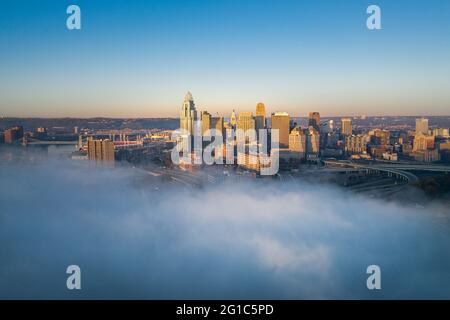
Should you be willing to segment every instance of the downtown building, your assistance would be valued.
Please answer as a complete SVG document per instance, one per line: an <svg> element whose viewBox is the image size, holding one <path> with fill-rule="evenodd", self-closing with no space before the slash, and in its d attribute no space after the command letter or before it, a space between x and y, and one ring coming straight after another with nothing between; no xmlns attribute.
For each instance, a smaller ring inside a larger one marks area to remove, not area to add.
<svg viewBox="0 0 450 320"><path fill-rule="evenodd" d="M425 163L435 162L440 160L440 154L438 149L435 143L435 136L429 135L422 132L424 131L417 131L416 129L416 133L414 137L413 147L413 151L409 154L415 160L421 162L427 162Z"/></svg>
<svg viewBox="0 0 450 320"><path fill-rule="evenodd" d="M87 149L88 159L94 161L106 164L114 165L115 159L115 154L114 141L107 139L99 139L101 140L88 139L87 144Z"/></svg>
<svg viewBox="0 0 450 320"><path fill-rule="evenodd" d="M236 129L238 130L242 130L246 132L249 130L255 130L256 128L256 122L252 112L240 112L237 119L236 125Z"/></svg>
<svg viewBox="0 0 450 320"><path fill-rule="evenodd" d="M428 134L429 126L429 120L425 118L420 118L416 119L416 121L415 134L421 133L426 135Z"/></svg>
<svg viewBox="0 0 450 320"><path fill-rule="evenodd" d="M22 126L15 126L5 130L4 135L4 143L8 144L12 144L18 141L24 137L24 131Z"/></svg>
<svg viewBox="0 0 450 320"><path fill-rule="evenodd" d="M320 113L318 112L311 112L309 113L308 122L308 127L313 127L317 130L319 131L320 129Z"/></svg>
<svg viewBox="0 0 450 320"><path fill-rule="evenodd" d="M189 92L186 93L182 106L182 110L180 116L180 129L184 130L187 134L192 136L194 135L195 127L197 119L197 112L192 94Z"/></svg>
<svg viewBox="0 0 450 320"><path fill-rule="evenodd" d="M319 159L320 151L320 133L317 129L310 125L306 131L306 152L307 160L317 160Z"/></svg>
<svg viewBox="0 0 450 320"><path fill-rule="evenodd" d="M288 149L289 147L290 122L290 117L288 113L284 112L276 112L272 114L271 122L272 122L271 126L272 130L277 129L279 133L279 148L282 149Z"/></svg>
<svg viewBox="0 0 450 320"><path fill-rule="evenodd" d="M342 118L341 121L341 134L345 136L349 136L352 135L353 131L352 130L352 119L350 118Z"/></svg>
<svg viewBox="0 0 450 320"><path fill-rule="evenodd" d="M180 127L181 133L177 139L177 148L181 148L189 153L193 152L194 140L194 135L202 135L202 127L199 127L198 124L197 112L193 97L191 92L187 92L185 96L182 104L182 108L180 114ZM202 150L194 150L194 155L190 154L189 157L197 158L200 151L200 158ZM184 155L181 159L181 161L188 155ZM200 144L200 148L202 147Z"/></svg>
<svg viewBox="0 0 450 320"><path fill-rule="evenodd" d="M294 158L299 160L300 161L306 159L306 136L305 132L301 129L301 127L297 125L290 133L289 136L289 150Z"/></svg>
<svg viewBox="0 0 450 320"><path fill-rule="evenodd" d="M348 154L363 154L367 153L367 145L369 144L370 140L370 136L366 134L362 135L352 135L345 137L345 152Z"/></svg>
<svg viewBox="0 0 450 320"><path fill-rule="evenodd" d="M256 111L255 122L257 133L259 129L263 129L266 128L266 114L265 107L264 103L258 103L256 107Z"/></svg>

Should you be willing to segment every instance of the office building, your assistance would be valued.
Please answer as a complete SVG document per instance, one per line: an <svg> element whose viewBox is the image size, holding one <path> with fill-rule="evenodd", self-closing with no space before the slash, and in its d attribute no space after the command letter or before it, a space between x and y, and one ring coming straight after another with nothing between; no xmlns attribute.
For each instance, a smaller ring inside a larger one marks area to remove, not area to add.
<svg viewBox="0 0 450 320"><path fill-rule="evenodd" d="M202 132L203 137L210 128L211 119L211 115L206 111L204 111L201 113L202 131Z"/></svg>
<svg viewBox="0 0 450 320"><path fill-rule="evenodd" d="M252 112L240 112L237 119L236 128L237 129L243 130L245 132L250 129L251 129L255 130L256 126L255 120Z"/></svg>
<svg viewBox="0 0 450 320"><path fill-rule="evenodd" d="M341 121L341 133L346 136L348 136L352 135L352 119L350 118L342 118Z"/></svg>
<svg viewBox="0 0 450 320"><path fill-rule="evenodd" d="M334 130L334 120L331 119L326 121L322 123L321 122L320 128L320 132L323 133L332 133Z"/></svg>
<svg viewBox="0 0 450 320"><path fill-rule="evenodd" d="M429 125L428 123L428 119L423 118L419 118L417 119L416 120L416 134L421 133L426 135L427 134L428 134Z"/></svg>
<svg viewBox="0 0 450 320"><path fill-rule="evenodd" d="M438 149L434 148L436 149L423 150L415 151L410 154L414 159L416 161L428 163L435 162L440 160L440 155Z"/></svg>
<svg viewBox="0 0 450 320"><path fill-rule="evenodd" d="M310 126L306 132L307 133L306 140L306 148L307 156L310 158L317 157L319 153L320 149L320 133L312 126Z"/></svg>
<svg viewBox="0 0 450 320"><path fill-rule="evenodd" d="M313 129L320 130L320 113L318 112L310 112L309 115L308 126L311 126L315 128Z"/></svg>
<svg viewBox="0 0 450 320"><path fill-rule="evenodd" d="M366 153L367 151L367 145L370 141L370 136L368 135L350 135L352 136L347 136L345 139L345 150L347 154L357 154Z"/></svg>
<svg viewBox="0 0 450 320"><path fill-rule="evenodd" d="M224 122L222 117L218 116L216 117L211 117L210 120L210 129L215 129L222 134L223 134L224 126Z"/></svg>
<svg viewBox="0 0 450 320"><path fill-rule="evenodd" d="M419 151L430 150L435 148L435 137L430 135L424 134L420 132L415 135L413 145L413 151Z"/></svg>
<svg viewBox="0 0 450 320"><path fill-rule="evenodd" d="M230 124L231 128L236 129L237 123L237 117L235 111L236 110L233 110L230 118Z"/></svg>
<svg viewBox="0 0 450 320"><path fill-rule="evenodd" d="M15 126L5 130L4 135L4 142L8 144L11 144L23 138L24 135L23 128L22 126Z"/></svg>
<svg viewBox="0 0 450 320"><path fill-rule="evenodd" d="M183 101L182 110L180 116L180 128L190 135L194 135L195 131L195 123L197 120L197 113L194 101L191 93L189 92L185 95L184 102Z"/></svg>
<svg viewBox="0 0 450 320"><path fill-rule="evenodd" d="M447 138L449 137L449 129L445 128L434 128L432 132L432 135L436 137L440 137Z"/></svg>
<svg viewBox="0 0 450 320"><path fill-rule="evenodd" d="M256 117L255 115L256 130L262 129L266 128L266 116L265 105L262 103L258 103L256 107Z"/></svg>
<svg viewBox="0 0 450 320"><path fill-rule="evenodd" d="M272 124L272 130L277 129L279 130L279 147L282 148L289 148L289 143L290 121L290 117L288 113L284 112L276 112L274 113L273 113L271 118Z"/></svg>
<svg viewBox="0 0 450 320"><path fill-rule="evenodd" d="M371 142L376 145L385 146L389 144L390 140L390 131L386 130L376 129L371 131L370 130L369 134L371 137Z"/></svg>
<svg viewBox="0 0 450 320"><path fill-rule="evenodd" d="M95 140L93 139L88 139L87 143L88 159L108 163L114 163L115 158L114 147L114 142L108 139Z"/></svg>
<svg viewBox="0 0 450 320"><path fill-rule="evenodd" d="M290 132L289 137L289 148L290 152L297 154L298 154L298 158L302 159L305 158L306 154L306 136L300 126L297 126Z"/></svg>

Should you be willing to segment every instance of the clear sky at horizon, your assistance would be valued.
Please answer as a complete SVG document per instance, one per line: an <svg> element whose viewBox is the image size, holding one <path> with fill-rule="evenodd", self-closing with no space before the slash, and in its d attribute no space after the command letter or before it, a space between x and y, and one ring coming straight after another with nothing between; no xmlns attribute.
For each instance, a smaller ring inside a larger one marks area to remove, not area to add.
<svg viewBox="0 0 450 320"><path fill-rule="evenodd" d="M198 109L228 116L232 109L239 111L254 111L257 102L264 101L268 112L286 111L295 116L304 116L310 111L317 111L326 116L349 115L450 115L450 1L443 0L377 1L350 0L344 1L321 0L103 0L0 0L0 116L139 117L178 116L186 90L192 92ZM366 28L366 7L371 4L380 5L382 12L382 30L370 31ZM66 7L71 4L80 5L82 14L82 30L70 31L66 28Z"/></svg>

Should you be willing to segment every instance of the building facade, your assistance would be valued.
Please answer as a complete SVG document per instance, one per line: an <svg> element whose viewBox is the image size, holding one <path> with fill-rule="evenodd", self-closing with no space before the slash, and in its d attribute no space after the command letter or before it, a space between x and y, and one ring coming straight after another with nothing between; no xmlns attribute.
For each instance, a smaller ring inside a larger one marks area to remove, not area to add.
<svg viewBox="0 0 450 320"><path fill-rule="evenodd" d="M352 119L350 118L342 118L341 121L341 133L346 136L348 136L352 135Z"/></svg>
<svg viewBox="0 0 450 320"><path fill-rule="evenodd" d="M89 139L87 142L88 159L93 160L99 162L103 162L111 164L114 164L115 159L115 155L114 142L108 139L104 139L98 140Z"/></svg>
<svg viewBox="0 0 450 320"><path fill-rule="evenodd" d="M24 134L23 127L21 126L15 126L5 130L4 135L4 142L8 144L11 144L23 138Z"/></svg>
<svg viewBox="0 0 450 320"><path fill-rule="evenodd" d="M255 118L256 126L256 130L262 129L266 128L266 114L265 107L264 103L258 103L256 107L256 114Z"/></svg>
<svg viewBox="0 0 450 320"><path fill-rule="evenodd" d="M194 101L192 94L188 92L185 97L183 102L182 109L180 116L180 128L186 132L191 135L194 135L195 127L195 123L197 120L197 113Z"/></svg>
<svg viewBox="0 0 450 320"><path fill-rule="evenodd" d="M429 124L428 119L422 118L418 118L420 119L416 119L416 134L420 133L424 134L428 134L429 126Z"/></svg>
<svg viewBox="0 0 450 320"><path fill-rule="evenodd" d="M279 147L282 148L289 148L290 118L289 114L285 112L276 112L272 114L272 130L277 129L279 130Z"/></svg>

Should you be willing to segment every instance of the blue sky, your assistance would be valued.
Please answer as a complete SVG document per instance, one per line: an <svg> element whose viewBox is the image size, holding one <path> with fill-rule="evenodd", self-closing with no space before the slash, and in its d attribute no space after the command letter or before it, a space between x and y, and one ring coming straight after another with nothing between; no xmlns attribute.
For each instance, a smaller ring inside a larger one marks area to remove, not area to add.
<svg viewBox="0 0 450 320"><path fill-rule="evenodd" d="M450 115L450 1L442 0L389 1L263 0L166 0L162 1L104 0L28 0L0 0L0 116L84 116L140 117L177 116L185 92L191 89L199 109L226 115L234 108L239 111L254 110L258 101L263 101L269 111L287 111L298 117L314 110L324 115ZM366 7L371 4L380 5L382 12L382 30L370 31L366 28ZM82 14L82 30L70 31L66 28L66 7L71 4L80 5Z"/></svg>

